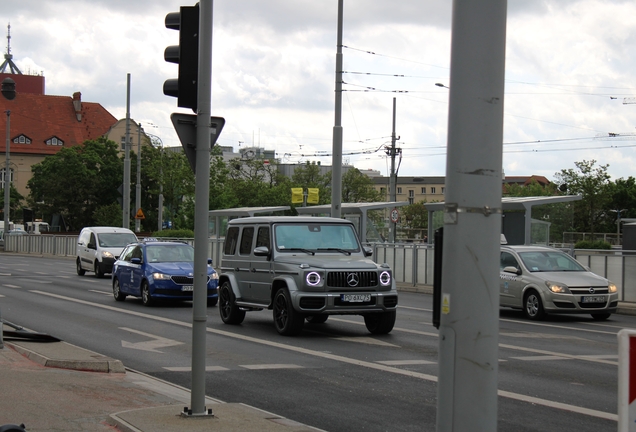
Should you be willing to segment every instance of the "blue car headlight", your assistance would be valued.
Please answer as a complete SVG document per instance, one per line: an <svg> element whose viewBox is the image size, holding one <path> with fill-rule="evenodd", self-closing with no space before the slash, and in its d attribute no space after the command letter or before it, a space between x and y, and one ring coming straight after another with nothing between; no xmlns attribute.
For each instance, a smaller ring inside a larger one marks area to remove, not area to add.
<svg viewBox="0 0 636 432"><path fill-rule="evenodd" d="M158 280L168 280L172 277L169 275L157 272L153 273L152 274L153 279Z"/></svg>

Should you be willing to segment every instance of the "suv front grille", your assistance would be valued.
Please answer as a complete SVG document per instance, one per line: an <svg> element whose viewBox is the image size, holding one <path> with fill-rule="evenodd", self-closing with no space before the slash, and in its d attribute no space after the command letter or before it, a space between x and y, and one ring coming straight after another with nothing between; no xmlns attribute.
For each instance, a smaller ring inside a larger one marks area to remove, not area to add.
<svg viewBox="0 0 636 432"><path fill-rule="evenodd" d="M346 288L355 288L374 287L378 285L378 276L376 271L340 271L338 272L329 272L327 275L327 286L331 287ZM353 280L357 280L357 284L348 283Z"/></svg>

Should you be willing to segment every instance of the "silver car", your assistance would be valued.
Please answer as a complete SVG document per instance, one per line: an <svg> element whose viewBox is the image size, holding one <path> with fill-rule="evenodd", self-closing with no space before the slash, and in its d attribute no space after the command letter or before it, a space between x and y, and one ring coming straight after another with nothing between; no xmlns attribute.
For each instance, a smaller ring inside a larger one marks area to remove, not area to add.
<svg viewBox="0 0 636 432"><path fill-rule="evenodd" d="M606 279L591 272L566 253L553 248L536 246L502 246L500 257L500 305L523 310L526 317L533 320L539 320L549 313L565 313L590 314L595 320L605 320L615 313L618 303L617 286Z"/></svg>

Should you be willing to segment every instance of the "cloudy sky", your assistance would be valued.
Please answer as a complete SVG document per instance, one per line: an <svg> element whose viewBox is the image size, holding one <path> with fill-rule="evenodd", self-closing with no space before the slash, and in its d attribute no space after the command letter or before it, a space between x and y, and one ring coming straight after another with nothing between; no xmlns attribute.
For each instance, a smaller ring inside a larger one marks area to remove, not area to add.
<svg viewBox="0 0 636 432"><path fill-rule="evenodd" d="M636 2L616 0L510 0L508 4L503 165L506 175L543 175L551 179L562 169L574 168L574 162L594 159L605 166L614 179L636 175L636 104L625 104L636 95ZM331 165L337 21L337 0L214 0L212 113L226 118L226 125L218 142L235 148L253 145L275 150L283 162L317 161ZM376 169L386 176L390 167L384 148L391 143L393 97L397 99L397 134L403 155L399 176L445 176L448 102L448 90L434 83L449 84L451 0L344 0L344 82L342 122L344 130L343 159L361 169ZM163 61L165 46L178 44L178 32L164 28L165 14L178 10L183 0L5 0L0 11L0 34L6 37L6 24L11 24L11 53L23 73L45 74L47 95L69 95L80 90L84 101L99 102L117 118L126 117L126 73L131 73L131 118L140 121L148 132L160 136L167 147L180 145L169 118L171 112L190 112L176 107L176 99L162 95L163 80L177 76L177 66Z"/></svg>

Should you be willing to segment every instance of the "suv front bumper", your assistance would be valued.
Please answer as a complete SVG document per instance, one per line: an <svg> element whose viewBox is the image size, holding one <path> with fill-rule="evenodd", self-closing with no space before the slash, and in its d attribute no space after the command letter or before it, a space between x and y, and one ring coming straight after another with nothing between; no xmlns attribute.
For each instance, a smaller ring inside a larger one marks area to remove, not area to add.
<svg viewBox="0 0 636 432"><path fill-rule="evenodd" d="M390 290L381 292L371 291L350 293L352 292L333 292L323 293L298 291L290 292L294 309L300 312L310 314L358 314L396 311L398 300L398 294L396 290ZM344 301L342 296L346 294L369 295L369 301L354 301L352 302Z"/></svg>

